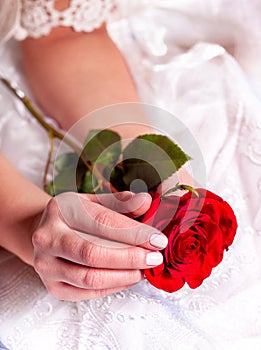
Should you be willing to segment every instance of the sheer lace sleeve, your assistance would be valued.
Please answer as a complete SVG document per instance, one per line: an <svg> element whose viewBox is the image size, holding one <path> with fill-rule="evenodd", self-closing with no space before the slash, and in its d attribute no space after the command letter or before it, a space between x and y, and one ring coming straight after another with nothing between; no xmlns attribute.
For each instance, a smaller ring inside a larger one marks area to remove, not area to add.
<svg viewBox="0 0 261 350"><path fill-rule="evenodd" d="M4 41L10 38L14 33L16 29L18 23L21 10L20 7L21 3L17 0L1 0L0 3L0 41Z"/></svg>
<svg viewBox="0 0 261 350"><path fill-rule="evenodd" d="M14 3L19 9L19 18L15 30L14 37L19 40L23 40L27 37L39 38L39 37L50 34L51 29L60 26L72 27L76 31L90 32L101 26L104 21L106 21L114 5L114 0L71 0L69 7L61 11L55 8L55 0L13 0L9 2ZM10 4L5 0L1 6L9 9L9 14L14 13L14 10L11 11Z"/></svg>

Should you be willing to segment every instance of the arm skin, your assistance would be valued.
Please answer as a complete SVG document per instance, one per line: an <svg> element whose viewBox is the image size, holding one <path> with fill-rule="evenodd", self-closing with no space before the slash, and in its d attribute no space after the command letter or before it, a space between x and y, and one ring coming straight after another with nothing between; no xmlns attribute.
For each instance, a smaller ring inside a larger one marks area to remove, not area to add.
<svg viewBox="0 0 261 350"><path fill-rule="evenodd" d="M25 179L11 164L4 156L0 154L0 181L1 185L0 192L1 201L0 220L0 246L1 246L15 254L27 263L33 266L34 255L32 241L32 234L39 222L39 220L43 211L50 199L49 195Z"/></svg>
<svg viewBox="0 0 261 350"><path fill-rule="evenodd" d="M159 231L131 219L114 211L118 202L112 195L100 204L96 196L84 196L76 194L69 194L61 199L65 210L72 214L66 221L61 214L56 198L52 199L45 193L23 178L4 157L0 155L0 197L2 202L0 214L0 246L10 251L35 268L49 292L60 299L69 300L88 299L121 290L143 279L142 269L160 264L163 256L157 251L167 246L166 238ZM27 39L21 44L25 74L35 97L45 112L56 119L63 129L68 129L84 115L94 109L118 102L138 101L137 93L128 69L122 56L108 36L104 27L91 33L76 33L68 28L56 28L49 36L38 39ZM152 200L149 195L133 196L128 200L130 193L124 193L120 207L137 216L146 212ZM76 234L78 224L76 206L72 206L75 196L83 202L87 215L83 215L78 219L89 217L89 221L81 222L80 232L93 233L97 238L94 243L91 235L89 240ZM117 240L113 235L121 229L124 234L118 247L110 247L110 239ZM130 131L133 137L137 130L123 128L121 132L123 136L127 136ZM152 240L156 233L157 241ZM104 232L104 221L107 227ZM124 249L119 249L123 243Z"/></svg>
<svg viewBox="0 0 261 350"><path fill-rule="evenodd" d="M68 129L83 116L92 111L105 106L125 102L138 102L139 100L135 86L127 66L120 52L109 37L105 28L103 27L90 33L77 33L69 28L55 28L50 35L36 40L31 38L24 41L22 45L24 68L31 88L39 104L47 115L54 117L64 129Z"/></svg>
<svg viewBox="0 0 261 350"><path fill-rule="evenodd" d="M50 35L36 40L30 38L21 43L23 55L23 63L26 77L36 98L46 113L54 117L64 129L68 129L84 115L88 112L100 107L117 102L138 101L137 93L129 72L121 54L109 38L104 25L102 28L90 33L77 33L69 28L58 28L53 30ZM12 226L13 239L8 238L8 242L3 242L4 237L1 237L1 245L21 256L23 260L32 264L32 252L29 252L31 244L27 242L24 255L22 246L16 246L15 242L18 238L21 245L21 238L25 233L31 235L34 217L43 211L50 198L47 194L35 187L20 175L2 155L0 159L1 165L0 169L1 179L1 197L5 204L1 210L1 232ZM25 228L18 234L17 226ZM18 222L12 222L15 216Z"/></svg>

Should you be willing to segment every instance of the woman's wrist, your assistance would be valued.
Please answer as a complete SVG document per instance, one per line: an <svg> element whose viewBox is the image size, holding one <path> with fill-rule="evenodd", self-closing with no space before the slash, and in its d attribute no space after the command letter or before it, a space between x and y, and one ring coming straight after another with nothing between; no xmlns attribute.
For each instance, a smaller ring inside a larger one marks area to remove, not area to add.
<svg viewBox="0 0 261 350"><path fill-rule="evenodd" d="M50 199L50 196L24 178L9 162L4 156L0 154L0 181L2 185L0 191L1 201L5 204L1 206L0 215L0 246L8 250L16 255L29 264L33 265L33 257L32 234L40 219L42 213Z"/></svg>
<svg viewBox="0 0 261 350"><path fill-rule="evenodd" d="M21 222L15 222L11 224L0 227L6 237L1 236L1 247L2 247L15 255L21 259L21 260L30 265L33 266L34 262L34 250L32 242L32 236L34 231L38 225L41 219L42 213L38 213L33 217L27 218Z"/></svg>

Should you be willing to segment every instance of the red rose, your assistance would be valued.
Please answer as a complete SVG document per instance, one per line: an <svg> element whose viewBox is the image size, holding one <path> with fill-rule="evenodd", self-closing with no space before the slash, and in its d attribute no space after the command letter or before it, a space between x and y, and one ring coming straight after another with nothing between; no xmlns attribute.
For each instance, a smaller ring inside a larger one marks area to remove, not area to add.
<svg viewBox="0 0 261 350"><path fill-rule="evenodd" d="M142 219L142 221L161 230L168 238L168 246L163 250L164 262L159 266L145 270L145 274L149 282L158 288L169 292L173 292L179 289L187 282L191 288L195 288L201 285L204 279L210 275L213 267L217 266L222 260L224 251L232 244L237 228L236 218L229 204L220 197L209 191L202 189L197 189L199 196L198 198L190 192L181 197L172 195L161 199L157 193L154 197L151 207Z"/></svg>

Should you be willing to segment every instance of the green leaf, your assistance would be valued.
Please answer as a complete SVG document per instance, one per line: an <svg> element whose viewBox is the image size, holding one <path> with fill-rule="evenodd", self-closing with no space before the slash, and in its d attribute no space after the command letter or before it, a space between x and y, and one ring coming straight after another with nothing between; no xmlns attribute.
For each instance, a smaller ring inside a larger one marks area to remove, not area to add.
<svg viewBox="0 0 261 350"><path fill-rule="evenodd" d="M98 189L97 186L98 185L97 181L90 171L86 171L81 187L82 192L87 193L93 193Z"/></svg>
<svg viewBox="0 0 261 350"><path fill-rule="evenodd" d="M75 168L75 170L79 160L79 155L78 155L75 153L65 153L60 155L55 159L54 166L57 171L60 172L68 168L72 168L74 166Z"/></svg>
<svg viewBox="0 0 261 350"><path fill-rule="evenodd" d="M69 165L68 166L61 169L61 170L56 176L51 184L50 183L47 190L50 195L54 196L60 193L70 191L77 192L81 191L82 182L83 180L83 176L85 175L86 169L84 165L83 165L80 160L77 165L73 164Z"/></svg>
<svg viewBox="0 0 261 350"><path fill-rule="evenodd" d="M56 195L55 192L54 186L52 181L48 186L47 188L47 192L50 196L54 197Z"/></svg>
<svg viewBox="0 0 261 350"><path fill-rule="evenodd" d="M115 168L107 167L105 168L103 174L103 175L119 192L122 191L127 190L126 186L123 180L123 170L121 169L117 166L113 167Z"/></svg>
<svg viewBox="0 0 261 350"><path fill-rule="evenodd" d="M167 137L162 135L149 134L140 136L132 141L123 152L123 159L122 163L124 170L124 181L129 187L134 180L139 179L145 182L149 190L158 185L174 173L191 158L181 150L182 149Z"/></svg>
<svg viewBox="0 0 261 350"><path fill-rule="evenodd" d="M120 156L121 152L121 139L118 133L111 130L91 130L87 136L85 141L85 145L83 151L83 153L87 161L96 162L96 164L108 165L112 163L116 163Z"/></svg>
<svg viewBox="0 0 261 350"><path fill-rule="evenodd" d="M53 182L49 185L50 189L50 191L53 196L63 192L73 191L77 191L76 175L75 168L74 171L70 171L70 169L69 169L59 173L55 178Z"/></svg>

